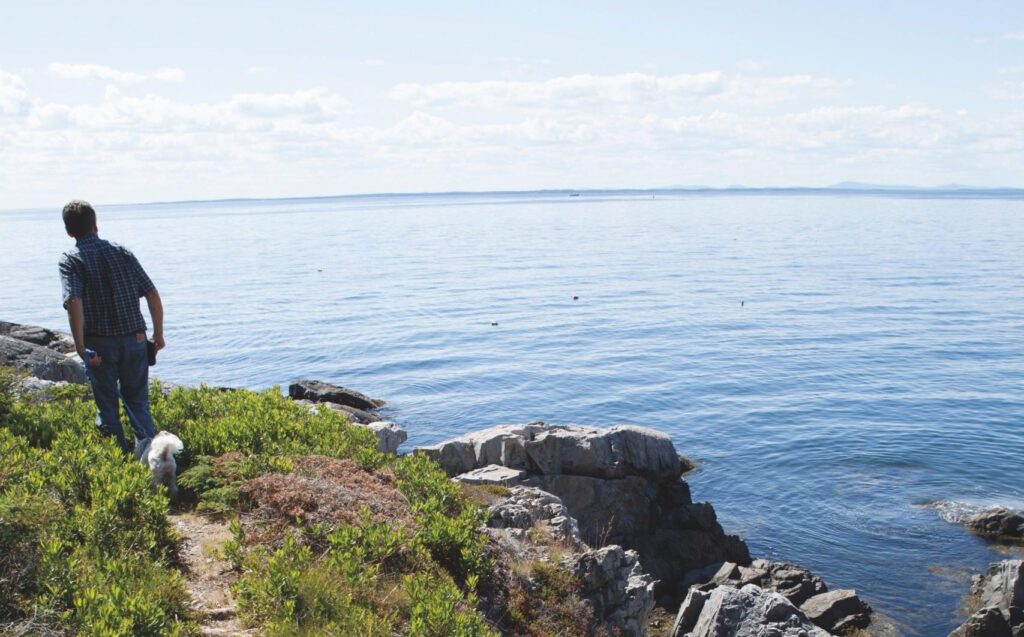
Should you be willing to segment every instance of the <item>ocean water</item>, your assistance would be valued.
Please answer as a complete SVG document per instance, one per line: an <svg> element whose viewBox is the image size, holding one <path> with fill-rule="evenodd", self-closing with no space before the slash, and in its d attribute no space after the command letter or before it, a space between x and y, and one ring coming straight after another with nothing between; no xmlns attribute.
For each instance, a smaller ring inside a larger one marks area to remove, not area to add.
<svg viewBox="0 0 1024 637"><path fill-rule="evenodd" d="M387 416L409 429L410 448L490 425L533 420L599 425L634 423L662 429L700 468L688 478L696 498L712 501L726 530L745 536L755 555L803 564L834 587L853 587L908 635L939 636L954 628L968 575L1005 556L939 514L987 504L1024 505L1024 200L1007 199L671 194L585 193L581 196L547 195L410 196L185 203L100 208L100 235L132 247L162 292L167 312L166 343L155 375L172 381L265 388L305 377L337 382L388 400ZM54 211L0 212L0 319L63 328L56 260L70 244ZM938 511L925 505L937 501L957 503Z"/></svg>

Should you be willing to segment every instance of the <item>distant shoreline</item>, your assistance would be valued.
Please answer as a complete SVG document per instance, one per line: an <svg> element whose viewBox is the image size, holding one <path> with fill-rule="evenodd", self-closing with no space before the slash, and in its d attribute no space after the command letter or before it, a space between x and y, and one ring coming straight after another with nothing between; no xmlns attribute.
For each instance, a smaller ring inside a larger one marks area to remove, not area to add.
<svg viewBox="0 0 1024 637"><path fill-rule="evenodd" d="M803 196L879 197L911 199L967 199L1024 200L1024 188L948 187L920 187L853 184L821 187L725 187L685 186L639 189L622 188L616 189L555 189L521 190L369 193L292 197L243 197L216 199L193 199L128 203L99 203L103 208L156 207L196 204L223 204L252 202L269 203L289 203L305 201L373 201L392 199L414 200L419 199L452 198L474 199L487 197L546 198L571 198L576 202L600 200L606 198L660 196ZM32 212L50 210L50 207L27 207L23 208L0 209L0 213Z"/></svg>

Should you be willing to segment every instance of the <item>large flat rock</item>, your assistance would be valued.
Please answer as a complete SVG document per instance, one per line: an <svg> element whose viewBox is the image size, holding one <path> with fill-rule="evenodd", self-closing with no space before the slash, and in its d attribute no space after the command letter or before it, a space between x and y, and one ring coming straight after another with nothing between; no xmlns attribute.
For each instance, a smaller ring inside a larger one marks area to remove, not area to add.
<svg viewBox="0 0 1024 637"><path fill-rule="evenodd" d="M340 386L316 380L299 380L289 385L289 395L292 399L331 403L348 406L360 410L367 411L376 409L383 405L383 401L375 400L357 391Z"/></svg>
<svg viewBox="0 0 1024 637"><path fill-rule="evenodd" d="M416 449L437 461L450 476L459 475L491 464L495 464L543 475L571 475L607 479L641 476L655 481L672 482L681 475L681 463L670 438L661 432L643 427L623 425L602 429L571 425L557 425L535 422L523 425L503 425L471 433L449 441Z"/></svg>

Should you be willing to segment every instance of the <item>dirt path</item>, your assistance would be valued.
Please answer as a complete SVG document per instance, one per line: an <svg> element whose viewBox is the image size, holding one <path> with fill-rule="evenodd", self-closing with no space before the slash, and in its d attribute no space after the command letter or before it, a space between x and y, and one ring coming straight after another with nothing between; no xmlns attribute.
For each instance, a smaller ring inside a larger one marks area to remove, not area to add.
<svg viewBox="0 0 1024 637"><path fill-rule="evenodd" d="M237 579L228 562L223 556L223 545L232 537L227 525L190 513L168 516L171 525L184 540L181 556L187 568L186 577L186 587L192 598L194 607L200 617L200 625L204 635L215 636L244 635L249 636L258 633L255 629L244 629L236 614L236 605L230 591L230 585Z"/></svg>

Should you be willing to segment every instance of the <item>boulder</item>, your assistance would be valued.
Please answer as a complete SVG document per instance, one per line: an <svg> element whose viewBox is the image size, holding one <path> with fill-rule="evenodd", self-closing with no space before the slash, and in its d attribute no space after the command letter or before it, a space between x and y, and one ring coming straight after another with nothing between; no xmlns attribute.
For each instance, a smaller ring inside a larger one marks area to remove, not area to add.
<svg viewBox="0 0 1024 637"><path fill-rule="evenodd" d="M840 589L821 593L810 598L801 604L800 608L814 624L834 634L847 634L859 628L865 628L870 624L871 610L870 606L856 595L855 591L847 589Z"/></svg>
<svg viewBox="0 0 1024 637"><path fill-rule="evenodd" d="M374 410L384 405L383 401L372 399L362 393L343 387L315 380L299 380L289 386L289 396L294 399L305 399L314 402L334 403L365 411Z"/></svg>
<svg viewBox="0 0 1024 637"><path fill-rule="evenodd" d="M66 354L75 353L75 348L73 339L69 333L52 331L42 327L23 325L4 321L0 321L0 335L7 336L34 344L50 348L60 353Z"/></svg>
<svg viewBox="0 0 1024 637"><path fill-rule="evenodd" d="M44 380L83 383L87 380L85 369L81 362L47 347L5 335L0 335L0 364L11 366L18 370Z"/></svg>
<svg viewBox="0 0 1024 637"><path fill-rule="evenodd" d="M950 633L949 637L1014 637L1012 630L1002 612L996 607L987 607L981 609L973 615L962 625Z"/></svg>
<svg viewBox="0 0 1024 637"><path fill-rule="evenodd" d="M476 485L488 485L511 486L520 483L527 475L524 471L496 465L488 465L488 466L477 469L455 477L454 479L465 484Z"/></svg>
<svg viewBox="0 0 1024 637"><path fill-rule="evenodd" d="M998 539L1004 539L1018 541L1024 540L1024 513L1001 507L997 507L976 514L966 521L966 525L969 530L977 534Z"/></svg>
<svg viewBox="0 0 1024 637"><path fill-rule="evenodd" d="M647 620L655 604L653 579L642 571L637 552L614 545L584 552L570 559L572 571L581 583L583 596L594 604L596 614L618 630L617 634L627 637L642 637L646 634Z"/></svg>
<svg viewBox="0 0 1024 637"><path fill-rule="evenodd" d="M592 546L615 544L637 551L646 571L658 582L658 594L665 604L678 604L688 588L680 584L690 571L728 560L745 566L751 562L748 549L740 538L725 534L710 503L693 503L688 484L679 477L680 459L667 435L641 427L617 427L599 429L577 426L560 426L534 422L523 425L503 425L471 433L443 443L415 449L436 460L449 475L462 476L494 464L527 474L520 483L556 495L578 521L582 539Z"/></svg>
<svg viewBox="0 0 1024 637"><path fill-rule="evenodd" d="M388 421L377 421L364 425L374 432L378 440L378 447L381 452L395 454L399 448L408 438L407 432L392 422Z"/></svg>
<svg viewBox="0 0 1024 637"><path fill-rule="evenodd" d="M690 593L679 610L671 637L758 637L770 635L780 637L828 637L828 633L815 625L795 606L780 594L762 589L752 584L739 589L728 586L720 586L709 592Z"/></svg>
<svg viewBox="0 0 1024 637"><path fill-rule="evenodd" d="M416 449L437 461L448 474L454 476L490 464L498 464L543 475L572 475L608 479L641 476L655 481L670 482L681 476L681 464L670 439L664 434L653 429L631 426L617 426L606 429L597 429L579 426L563 426L534 422L526 425L503 425L465 435L450 441Z"/></svg>

